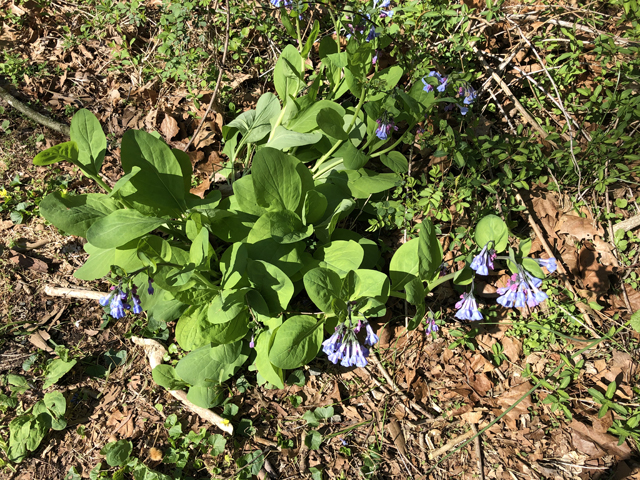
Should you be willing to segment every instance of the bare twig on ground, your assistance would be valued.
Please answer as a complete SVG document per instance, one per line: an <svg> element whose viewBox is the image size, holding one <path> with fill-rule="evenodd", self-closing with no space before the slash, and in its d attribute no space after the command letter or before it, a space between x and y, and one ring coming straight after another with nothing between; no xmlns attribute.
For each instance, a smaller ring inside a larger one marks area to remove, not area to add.
<svg viewBox="0 0 640 480"><path fill-rule="evenodd" d="M457 445L471 438L475 434L474 430L470 429L470 430L463 434L453 439L447 443L443 446L429 453L429 458L434 459L442 455L447 452L453 448Z"/></svg>
<svg viewBox="0 0 640 480"><path fill-rule="evenodd" d="M369 359L380 371L385 379L396 394L397 394L404 400L414 409L424 416L430 419L435 417L419 405L411 400L400 390L384 367L378 359L376 354L372 352L369 357Z"/></svg>
<svg viewBox="0 0 640 480"><path fill-rule="evenodd" d="M59 132L67 136L70 136L70 127L55 121L35 111L18 100L1 87L0 88L0 98L7 102L11 106L30 119L46 127Z"/></svg>
<svg viewBox="0 0 640 480"><path fill-rule="evenodd" d="M49 285L45 285L42 291L45 295L57 297L63 297L84 299L97 300L105 296L109 294L105 292L100 292L89 290L67 288L55 287Z"/></svg>
<svg viewBox="0 0 640 480"><path fill-rule="evenodd" d="M526 209L522 212L525 214L530 225L539 239L546 253L551 257L555 258L556 256L552 251L541 230L534 220L526 204L519 193L515 193L515 199ZM593 323L588 312L581 302L576 302L576 305L581 312L587 323L588 324L583 326L596 338L601 338L601 336L595 331ZM562 277L565 288L572 293L578 298L577 293L569 281L566 270L560 261L557 261L557 268Z"/></svg>
<svg viewBox="0 0 640 480"><path fill-rule="evenodd" d="M198 135L203 127L218 93L225 67L228 49L230 32L230 16L229 1L226 0L226 28L224 46L223 54L221 63L219 66L219 71L214 90L211 99L203 117L195 132L184 149L186 153L194 140Z"/></svg>
<svg viewBox="0 0 640 480"><path fill-rule="evenodd" d="M485 480L482 452L481 441L481 437L478 433L478 429L476 423L471 424L473 435L477 435L475 439L475 451L477 459L477 464L480 475L481 480Z"/></svg>
<svg viewBox="0 0 640 480"><path fill-rule="evenodd" d="M182 390L169 390L170 394L177 399L188 409L202 418L202 419L211 423L226 433L233 434L233 427L229 422L210 410L198 406L190 402L187 398L187 394ZM167 353L166 349L158 342L154 340L132 336L131 341L135 344L144 348L146 353L152 370L162 363L163 356Z"/></svg>
<svg viewBox="0 0 640 480"><path fill-rule="evenodd" d="M640 226L640 214L629 218L621 222L620 222L613 226L613 233L615 234L616 231L621 229L626 232L634 229Z"/></svg>

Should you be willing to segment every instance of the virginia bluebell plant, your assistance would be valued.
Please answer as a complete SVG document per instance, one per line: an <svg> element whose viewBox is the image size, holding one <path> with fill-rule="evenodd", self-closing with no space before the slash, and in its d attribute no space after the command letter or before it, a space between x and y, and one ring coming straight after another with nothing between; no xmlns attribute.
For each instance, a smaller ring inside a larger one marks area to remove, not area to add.
<svg viewBox="0 0 640 480"><path fill-rule="evenodd" d="M139 314L143 313L139 296L135 285L130 288L123 287L122 283L117 286L111 286L109 295L103 296L99 299L100 305L104 307L109 306L110 310L110 315L117 320L124 317L126 310L131 310L135 314ZM149 277L147 294L151 295L155 292L152 285L153 280Z"/></svg>
<svg viewBox="0 0 640 480"><path fill-rule="evenodd" d="M447 86L448 82L448 77L440 75L437 71L430 71L427 77L433 77L435 76L438 80L440 84L435 88L439 92L444 92ZM433 91L434 87L428 83L423 78L422 81L424 85L423 90L427 92Z"/></svg>
<svg viewBox="0 0 640 480"><path fill-rule="evenodd" d="M470 292L465 292L460 296L461 300L457 302L455 306L458 310L455 315L455 317L461 320L481 320L484 318L482 314L478 308L477 302L473 294L473 283L472 288Z"/></svg>
<svg viewBox="0 0 640 480"><path fill-rule="evenodd" d="M468 111L468 106L472 104L477 96L477 93L473 87L469 85L464 86L466 87L460 87L458 92L461 97L464 96L463 103L466 106L460 105L459 106L462 115L466 115Z"/></svg>
<svg viewBox="0 0 640 480"><path fill-rule="evenodd" d="M426 316L425 318L426 322L425 331L428 334L437 332L439 329L438 325L435 323L435 319L432 311L429 311Z"/></svg>
<svg viewBox="0 0 640 480"><path fill-rule="evenodd" d="M283 7L289 9L290 9L292 5L292 1L290 0L271 0L271 2L270 2L275 8L279 8Z"/></svg>
<svg viewBox="0 0 640 480"><path fill-rule="evenodd" d="M518 265L519 273L511 275L506 287L497 288L497 292L501 295L496 301L505 307L510 308L514 307L518 308L522 308L526 305L532 308L540 304L549 297L539 289L543 281L531 275Z"/></svg>

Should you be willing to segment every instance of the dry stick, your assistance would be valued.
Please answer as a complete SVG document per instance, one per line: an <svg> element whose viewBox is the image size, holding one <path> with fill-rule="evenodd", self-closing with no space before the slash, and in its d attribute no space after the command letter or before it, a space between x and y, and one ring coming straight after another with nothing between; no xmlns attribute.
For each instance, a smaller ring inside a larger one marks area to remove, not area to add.
<svg viewBox="0 0 640 480"><path fill-rule="evenodd" d="M57 122L35 111L18 100L1 87L0 88L0 98L1 98L14 108L32 120L51 129L59 132L67 136L70 136L70 127L66 125Z"/></svg>
<svg viewBox="0 0 640 480"><path fill-rule="evenodd" d="M226 433L233 434L233 427L229 422L210 410L198 406L190 402L187 398L187 394L182 390L169 390L170 394L181 402L188 409L199 416L204 420L213 424ZM157 366L161 364L164 356L167 352L165 348L158 342L154 340L132 336L131 341L135 344L144 348L146 353L152 370Z"/></svg>
<svg viewBox="0 0 640 480"><path fill-rule="evenodd" d="M213 94L211 99L200 124L186 146L183 151L187 151L196 137L198 136L209 114L213 104L217 96L223 75L228 50L230 29L230 16L229 1L226 0L226 29L224 47L222 61L219 67L219 72Z"/></svg>
<svg viewBox="0 0 640 480"><path fill-rule="evenodd" d="M614 235L617 230L623 229L626 232L634 229L640 225L640 215L636 215L614 225L613 228Z"/></svg>
<svg viewBox="0 0 640 480"><path fill-rule="evenodd" d="M555 258L555 255L552 251L548 243L542 234L542 232L534 220L527 206L519 193L516 193L515 197L518 202L525 208L524 212L530 225L539 239L544 249L549 256ZM595 331L593 323L586 309L580 302L576 302L576 305L583 315L588 325L584 325L587 330L596 338L601 338L601 336ZM563 281L565 288L574 294L576 298L579 298L575 290L568 279L567 272L561 262L557 261L557 268L559 272L563 277Z"/></svg>
<svg viewBox="0 0 640 480"><path fill-rule="evenodd" d="M49 285L45 285L43 289L43 293L49 296L74 298L95 300L99 300L100 298L109 295L105 292L100 292L88 290L67 288L54 287Z"/></svg>
<svg viewBox="0 0 640 480"><path fill-rule="evenodd" d="M413 408L426 417L430 419L434 419L434 416L428 412L423 408L411 400L400 390L384 367L378 359L376 354L372 353L369 357L370 361L377 366L380 371L386 380L394 391L396 393Z"/></svg>
<svg viewBox="0 0 640 480"><path fill-rule="evenodd" d="M439 456L447 452L453 448L457 445L467 440L472 437L475 433L473 429L471 429L463 434L453 439L447 443L443 446L433 451L428 454L430 459L434 459Z"/></svg>
<svg viewBox="0 0 640 480"><path fill-rule="evenodd" d="M491 75L501 88L507 97L513 102L515 107L529 124L545 139L549 135L527 111L513 94L508 86L494 70L489 65L484 58L483 54L473 45L473 49L476 55L483 65L483 66ZM554 142L546 140L556 148L558 147ZM560 136L566 137L565 133ZM567 136L566 141L570 140Z"/></svg>
<svg viewBox="0 0 640 480"><path fill-rule="evenodd" d="M478 433L478 429L476 424L472 423L471 425L474 435L478 435L475 438L475 451L477 458L477 463L480 474L481 480L485 480L482 452L481 443L481 437Z"/></svg>

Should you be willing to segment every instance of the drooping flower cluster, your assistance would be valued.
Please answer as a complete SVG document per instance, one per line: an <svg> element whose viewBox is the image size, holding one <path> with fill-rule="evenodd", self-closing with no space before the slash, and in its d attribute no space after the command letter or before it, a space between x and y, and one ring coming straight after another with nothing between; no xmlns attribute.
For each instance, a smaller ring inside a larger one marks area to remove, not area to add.
<svg viewBox="0 0 640 480"><path fill-rule="evenodd" d="M485 276L489 274L489 270L494 268L493 262L496 257L496 253L492 246L491 242L485 245L479 254L475 256L470 266L470 268L480 275L484 275Z"/></svg>
<svg viewBox="0 0 640 480"><path fill-rule="evenodd" d="M108 304L110 309L110 315L117 320L123 318L125 315L126 310L131 310L135 314L139 314L143 313L139 297L137 293L137 287L133 286L130 290L122 287L120 285L117 287L112 285L110 294L99 299L100 306L106 307ZM149 283L148 292L151 296L154 292L152 285L153 280L149 277ZM129 299L131 303L128 303Z"/></svg>
<svg viewBox="0 0 640 480"><path fill-rule="evenodd" d="M366 357L370 354L368 347L374 346L379 340L379 337L375 334L371 326L368 322L359 321L357 325L353 326L350 320L337 326L332 336L323 342L322 350L327 354L329 361L335 364L339 363L345 367L353 367L351 366L363 367L367 365ZM363 347L357 339L357 334L364 324L366 331L366 336Z"/></svg>
<svg viewBox="0 0 640 480"><path fill-rule="evenodd" d="M461 320L481 320L484 318L482 314L478 308L477 302L472 292L465 292L460 296L461 300L457 302L455 306L458 310L455 315L455 317Z"/></svg>
<svg viewBox="0 0 640 480"><path fill-rule="evenodd" d="M459 105L459 107L462 115L466 115L468 111L468 105L471 105L477 97L477 93L473 87L469 85L464 86L466 87L460 87L458 91L459 95L464 98L462 103L467 106Z"/></svg>
<svg viewBox="0 0 640 480"><path fill-rule="evenodd" d="M428 334L434 333L438 331L439 329L438 325L435 323L435 319L433 313L434 312L429 311L425 319L426 321L425 332Z"/></svg>
<svg viewBox="0 0 640 480"><path fill-rule="evenodd" d="M535 259L538 264L542 267L545 267L551 273L555 272L557 270L557 266L556 259L552 257L551 258L545 259Z"/></svg>
<svg viewBox="0 0 640 480"><path fill-rule="evenodd" d="M521 268L520 272L511 276L505 287L498 288L497 291L501 296L497 298L497 302L505 307L510 308L514 307L522 309L525 305L532 308L540 304L548 298L547 294L543 292L539 289L542 283L540 279L532 276Z"/></svg>
<svg viewBox="0 0 640 480"><path fill-rule="evenodd" d="M390 133L393 130L397 131L398 129L393 120L389 119L386 114L383 117L376 120L378 127L375 132L377 137L382 140L387 140Z"/></svg>
<svg viewBox="0 0 640 480"><path fill-rule="evenodd" d="M378 0L374 0L374 5L373 3L374 8L379 8L380 12L379 17L382 18L389 18L393 16L393 10L383 10L390 6L391 2L391 0L382 0L380 4L378 6Z"/></svg>
<svg viewBox="0 0 640 480"><path fill-rule="evenodd" d="M427 77L434 77L434 76L438 79L439 85L435 88L439 92L444 92L447 86L448 82L448 77L442 75L435 71L430 71ZM434 87L425 81L423 77L422 81L424 85L423 90L427 92L433 91Z"/></svg>
<svg viewBox="0 0 640 480"><path fill-rule="evenodd" d="M292 1L290 0L271 0L271 2L270 2L275 8L279 8L283 7L289 9L291 9L292 5Z"/></svg>

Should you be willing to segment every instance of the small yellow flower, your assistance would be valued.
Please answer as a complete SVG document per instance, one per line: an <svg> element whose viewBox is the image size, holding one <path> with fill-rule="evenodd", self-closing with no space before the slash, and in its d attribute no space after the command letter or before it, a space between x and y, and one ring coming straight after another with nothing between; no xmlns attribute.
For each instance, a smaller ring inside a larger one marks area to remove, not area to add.
<svg viewBox="0 0 640 480"><path fill-rule="evenodd" d="M9 198L9 195L6 189L2 188L1 190L0 188L0 198L5 199Z"/></svg>

